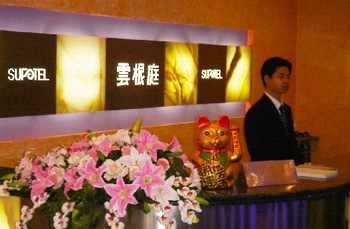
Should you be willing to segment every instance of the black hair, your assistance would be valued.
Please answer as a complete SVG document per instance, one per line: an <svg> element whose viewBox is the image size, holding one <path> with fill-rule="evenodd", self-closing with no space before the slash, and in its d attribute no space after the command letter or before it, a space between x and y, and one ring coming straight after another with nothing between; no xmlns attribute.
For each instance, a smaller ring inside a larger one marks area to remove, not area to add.
<svg viewBox="0 0 350 229"><path fill-rule="evenodd" d="M266 75L271 78L271 77L278 67L287 67L290 73L292 70L292 66L291 62L286 59L279 57L271 57L264 62L261 69L261 78L264 86L266 86L266 84L264 80L264 76Z"/></svg>

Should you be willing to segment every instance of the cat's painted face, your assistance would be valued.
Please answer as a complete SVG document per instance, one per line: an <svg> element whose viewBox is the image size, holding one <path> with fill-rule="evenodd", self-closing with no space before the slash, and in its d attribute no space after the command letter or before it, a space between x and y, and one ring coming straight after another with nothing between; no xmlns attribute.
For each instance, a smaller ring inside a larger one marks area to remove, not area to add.
<svg viewBox="0 0 350 229"><path fill-rule="evenodd" d="M230 133L229 129L222 127L217 124L213 123L212 123L208 126L200 129L199 135L198 142L202 148L213 149L222 149L227 147L230 142L230 137L231 133Z"/></svg>
<svg viewBox="0 0 350 229"><path fill-rule="evenodd" d="M198 144L201 148L205 148L211 150L211 149L215 150L222 149L226 148L230 142L231 138L230 125L230 121L228 117L224 116L220 117L218 121L216 121L210 122L208 118L204 116L203 116L198 119L197 123L198 131L199 129L198 136Z"/></svg>

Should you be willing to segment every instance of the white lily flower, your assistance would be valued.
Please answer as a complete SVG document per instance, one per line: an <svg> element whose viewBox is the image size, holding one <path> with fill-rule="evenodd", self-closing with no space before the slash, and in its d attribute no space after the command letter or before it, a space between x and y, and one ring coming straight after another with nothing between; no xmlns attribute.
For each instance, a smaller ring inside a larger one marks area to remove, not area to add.
<svg viewBox="0 0 350 229"><path fill-rule="evenodd" d="M164 185L159 185L155 187L154 187L153 191L154 195L151 197L162 205L168 205L169 203L169 201L175 201L179 200L179 197L176 191L172 188L175 178L173 175L166 180Z"/></svg>
<svg viewBox="0 0 350 229"><path fill-rule="evenodd" d="M106 167L106 173L104 174L104 178L108 181L115 179L118 177L123 177L127 175L128 173L128 167L118 161L114 161L110 159L107 159L104 163L104 164Z"/></svg>

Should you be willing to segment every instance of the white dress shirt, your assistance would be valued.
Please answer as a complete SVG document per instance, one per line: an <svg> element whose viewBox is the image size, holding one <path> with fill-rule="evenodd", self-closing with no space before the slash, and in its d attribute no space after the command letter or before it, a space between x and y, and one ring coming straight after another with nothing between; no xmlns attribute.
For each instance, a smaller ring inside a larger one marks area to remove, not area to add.
<svg viewBox="0 0 350 229"><path fill-rule="evenodd" d="M280 112L279 108L283 105L283 101L281 102L268 93L266 91L265 94L272 102L279 113L280 113Z"/></svg>

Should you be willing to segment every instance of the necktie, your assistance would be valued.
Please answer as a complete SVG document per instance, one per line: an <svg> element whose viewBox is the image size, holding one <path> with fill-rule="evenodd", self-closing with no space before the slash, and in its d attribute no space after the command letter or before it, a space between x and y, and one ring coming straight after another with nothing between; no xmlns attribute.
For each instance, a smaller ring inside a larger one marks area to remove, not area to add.
<svg viewBox="0 0 350 229"><path fill-rule="evenodd" d="M279 107L280 114L280 118L282 122L285 129L288 130L288 122L287 109L287 105L283 104Z"/></svg>

